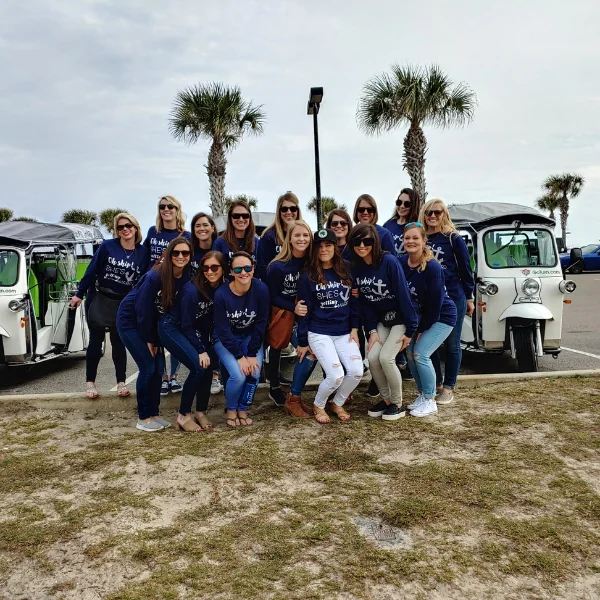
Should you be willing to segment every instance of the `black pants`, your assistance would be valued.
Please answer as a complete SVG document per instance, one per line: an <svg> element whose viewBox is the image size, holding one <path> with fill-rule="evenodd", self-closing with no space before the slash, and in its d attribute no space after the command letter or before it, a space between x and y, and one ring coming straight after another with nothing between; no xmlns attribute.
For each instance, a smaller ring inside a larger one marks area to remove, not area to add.
<svg viewBox="0 0 600 600"><path fill-rule="evenodd" d="M106 333L104 329L90 328L89 329L89 339L86 357L86 381L91 382L95 382L97 374L98 366L102 354L102 344L105 339ZM126 378L127 356L125 347L116 329L109 332L112 349L112 357L115 368L116 378L117 383L124 382Z"/></svg>
<svg viewBox="0 0 600 600"><path fill-rule="evenodd" d="M281 350L279 349L269 348L269 361L267 371L267 375L270 382L270 388L275 389L280 387L280 366Z"/></svg>

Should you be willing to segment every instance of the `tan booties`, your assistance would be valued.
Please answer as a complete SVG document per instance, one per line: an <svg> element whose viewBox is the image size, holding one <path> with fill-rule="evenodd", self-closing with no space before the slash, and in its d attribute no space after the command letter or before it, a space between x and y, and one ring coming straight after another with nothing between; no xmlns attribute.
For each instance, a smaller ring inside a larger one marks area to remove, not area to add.
<svg viewBox="0 0 600 600"><path fill-rule="evenodd" d="M310 418L310 414L305 411L303 407L300 396L296 396L288 393L284 407L285 412L289 415L299 418L303 418L307 419Z"/></svg>

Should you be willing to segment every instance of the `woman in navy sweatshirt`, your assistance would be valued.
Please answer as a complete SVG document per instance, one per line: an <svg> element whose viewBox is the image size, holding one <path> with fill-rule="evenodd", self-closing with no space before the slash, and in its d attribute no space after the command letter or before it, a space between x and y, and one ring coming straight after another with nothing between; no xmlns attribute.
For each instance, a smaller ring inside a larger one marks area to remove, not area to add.
<svg viewBox="0 0 600 600"><path fill-rule="evenodd" d="M215 291L224 280L226 261L220 252L208 251L200 261L199 271L192 281L186 283L170 311L160 318L158 328L161 344L189 369L189 374L183 386L179 411L176 423L177 428L184 431L198 432L203 430L210 431L213 427L206 415L211 388L213 366L218 363L210 341L210 334L214 320L213 301ZM194 397L196 397L196 413L191 414Z"/></svg>
<svg viewBox="0 0 600 600"><path fill-rule="evenodd" d="M121 303L117 316L117 328L120 336L137 365L139 371L136 384L138 415L137 429L149 432L155 432L170 426L170 423L159 416L161 369L159 361L160 350L157 327L159 316L171 311L178 306L178 294L189 279L189 264L191 253L191 245L188 239L173 239L166 248L166 255L161 264L148 271L140 280L138 284Z"/></svg>
<svg viewBox="0 0 600 600"><path fill-rule="evenodd" d="M414 222L418 220L420 209L420 203L418 195L412 188L403 188L400 193L395 203L395 209L393 214L389 220L384 223L383 227L391 233L393 240L395 251L395 255L399 258L406 253L403 247L403 233L405 225L409 222Z"/></svg>
<svg viewBox="0 0 600 600"><path fill-rule="evenodd" d="M192 258L190 264L191 271L190 272L192 279L199 272L201 260L212 248L214 243L217 238L217 229L213 217L203 212L199 212L192 218L191 225L191 235L190 239L192 246Z"/></svg>
<svg viewBox="0 0 600 600"><path fill-rule="evenodd" d="M427 237L420 221L407 224L404 233L404 244L407 254L401 258L401 264L404 271L410 292L419 307L420 319L417 331L407 350L407 356L419 393L415 402L408 406L412 416L423 417L437 413L437 407L435 399L436 387L436 373L430 357L451 333L456 323L457 313L455 305L446 292L444 274L441 265L436 261L430 248L426 245Z"/></svg>
<svg viewBox="0 0 600 600"><path fill-rule="evenodd" d="M268 227L264 231L261 237L257 255L257 276L263 280L267 267L274 259L281 252L288 227L294 221L302 219L301 210L299 200L296 195L289 191L279 197L276 208L276 216L274 222Z"/></svg>
<svg viewBox="0 0 600 600"><path fill-rule="evenodd" d="M332 230L321 229L315 235L309 264L300 277L298 287L298 302L304 302L308 310L306 315L299 320L298 331L299 346L297 350L299 358L303 359L310 350L316 356L325 373L314 400L313 412L318 423L325 424L331 422L325 408L328 397L335 391L332 408L341 421L347 421L352 417L343 407L348 397L359 384L363 374L363 366L358 343L358 331L359 311L358 300L351 294L352 280L349 265L342 259L337 246L337 239Z"/></svg>
<svg viewBox="0 0 600 600"><path fill-rule="evenodd" d="M266 285L259 280L253 278L254 262L251 256L245 252L235 252L231 258L231 273L233 281L220 286L215 293L214 302L215 328L214 326L215 349L222 364L229 374L225 389L227 416L227 425L231 427L251 425L253 420L248 417L248 410L252 403L262 365L264 339L269 316L269 291Z"/></svg>
<svg viewBox="0 0 600 600"><path fill-rule="evenodd" d="M439 356L437 352L432 358L437 377L437 405L449 404L454 398L453 391L455 387L462 357L462 352L460 343L464 315L471 316L474 311L474 281L469 252L464 239L460 236L451 220L445 203L437 198L427 202L422 209L419 221L423 223L428 237L427 245L431 248L434 256L440 263L444 271L445 283L449 297L454 301L457 309L457 319L455 327L445 342L446 363L443 378Z"/></svg>
<svg viewBox="0 0 600 600"><path fill-rule="evenodd" d="M362 194L357 199L354 207L353 218L355 224L361 223L366 224L373 224L379 237L382 250L395 254L395 248L391 233L383 227L377 224L378 218L378 211L375 199L370 194Z"/></svg>
<svg viewBox="0 0 600 600"><path fill-rule="evenodd" d="M80 283L76 294L71 300L71 307L78 307L86 296L86 314L96 293L103 293L113 298L124 298L146 271L148 263L148 253L145 247L141 245L141 233L138 221L131 214L123 212L115 215L113 231L114 239L103 242L94 255ZM86 356L86 393L88 398L93 399L98 398L98 391L95 384L98 366L102 353L102 345L106 336L106 330L95 327L89 324L89 338ZM126 378L127 353L115 327L109 331L112 350L112 357L115 368L118 395L122 397L130 396L125 382Z"/></svg>
<svg viewBox="0 0 600 600"><path fill-rule="evenodd" d="M267 269L265 281L269 288L272 306L295 313L297 319L306 315L308 307L302 302L296 302L298 280L311 253L312 245L312 232L309 225L303 221L296 221L289 226L283 245L283 249L270 264ZM269 397L279 406L284 406L286 412L294 417L305 418L310 418L310 409L301 402L301 393L316 363L316 359L313 354L308 354L296 364L290 393L286 399L280 388L280 368L279 361L281 350L270 348L268 375L270 383L270 390Z"/></svg>
<svg viewBox="0 0 600 600"><path fill-rule="evenodd" d="M144 244L150 253L149 268L154 267L170 242L177 237L190 238L190 233L184 229L186 216L183 212L179 201L174 196L168 195L160 198L158 205L158 213L156 219L156 224L149 228ZM176 378L179 366L179 362L172 356L170 367L170 377L166 370L166 363L161 362L162 370L162 376L161 395L167 395L169 391L180 392L182 388ZM161 352L159 360L164 362L164 356Z"/></svg>
<svg viewBox="0 0 600 600"><path fill-rule="evenodd" d="M354 227L350 234L350 239L353 255L353 276L355 286L358 290L362 321L369 335L367 346L370 371L378 387L382 400L370 409L368 415L374 417L381 417L385 420L395 420L405 415L405 411L402 407L402 379L396 364L396 355L408 346L416 329L418 321L404 275L395 256L387 252L382 251L375 227L368 224L359 224Z"/></svg>
<svg viewBox="0 0 600 600"><path fill-rule="evenodd" d="M333 209L328 215L326 223L326 229L331 229L336 234L338 249L341 255L344 260L351 261L351 252L348 243L349 233L352 225L352 221L349 214L343 209Z"/></svg>

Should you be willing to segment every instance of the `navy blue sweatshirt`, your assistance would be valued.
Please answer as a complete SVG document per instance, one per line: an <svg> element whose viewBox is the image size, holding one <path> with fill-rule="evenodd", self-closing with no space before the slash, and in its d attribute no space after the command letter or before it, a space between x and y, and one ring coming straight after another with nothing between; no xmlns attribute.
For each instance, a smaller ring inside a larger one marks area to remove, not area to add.
<svg viewBox="0 0 600 600"><path fill-rule="evenodd" d="M391 234L388 230L381 226L375 223L375 227L379 236L379 238L382 250L387 251L394 255L395 255L395 248L393 239Z"/></svg>
<svg viewBox="0 0 600 600"><path fill-rule="evenodd" d="M257 266L258 270L257 275L262 279L265 274L269 264L278 255L282 248L282 244L278 242L276 238L277 234L275 227L266 231L260 239L259 248L257 254Z"/></svg>
<svg viewBox="0 0 600 600"><path fill-rule="evenodd" d="M403 242L403 235L405 227L405 223L401 225L397 223L397 218L392 218L382 225L385 229L389 231L392 237L394 245L394 253L398 259L399 258L406 253L404 249Z"/></svg>
<svg viewBox="0 0 600 600"><path fill-rule="evenodd" d="M271 304L277 307L293 312L295 308L295 302L299 277L301 272L305 266L306 258L297 258L293 257L288 261L276 261L271 263L267 269L265 281L270 291Z"/></svg>
<svg viewBox="0 0 600 600"><path fill-rule="evenodd" d="M422 332L428 330L434 323L439 322L454 327L457 319L457 307L447 293L445 285L443 269L436 260L430 260L424 271L419 271L418 268L413 268L408 265L408 254L400 258L400 263L406 278L410 292L419 307L420 319L417 331Z"/></svg>
<svg viewBox="0 0 600 600"><path fill-rule="evenodd" d="M158 233L155 226L151 226L148 231L146 238L143 243L150 253L149 266L151 268L161 256L171 241L179 236L179 231L175 229L163 229ZM190 232L184 231L181 235L181 237L188 239L190 238Z"/></svg>
<svg viewBox="0 0 600 600"><path fill-rule="evenodd" d="M246 356L255 357L263 344L270 312L269 293L268 287L258 279L253 279L250 290L242 296L237 296L231 289L229 284L225 283L218 288L214 298L215 336L236 359L243 358L242 339L251 336Z"/></svg>
<svg viewBox="0 0 600 600"><path fill-rule="evenodd" d="M181 294L180 306L181 316L180 320L181 326L181 330L189 341L200 354L208 351L210 340L210 333L214 324L213 302L214 294L216 290L210 286L207 286L207 291L212 298L208 299L200 293L197 287L192 281L188 281L183 287Z"/></svg>
<svg viewBox="0 0 600 600"><path fill-rule="evenodd" d="M464 240L459 234L453 232L449 235L439 232L428 237L427 245L431 248L435 257L439 262L444 270L445 282L448 295L455 301L463 299L472 300L474 296L474 279L468 249Z"/></svg>
<svg viewBox="0 0 600 600"><path fill-rule="evenodd" d="M230 266L231 256L233 255L234 251L229 248L225 239L220 236L215 241L213 245L213 250L221 252L224 256L227 262L228 266ZM254 241L254 252L250 255L256 260L257 254L259 250L260 244L260 239L255 234ZM238 249L235 251L243 251L245 243L243 238L238 238ZM226 273L226 276L229 276L229 273Z"/></svg>
<svg viewBox="0 0 600 600"><path fill-rule="evenodd" d="M350 245L349 244L345 244L343 245L338 245L337 247L340 252L342 257L345 261L350 262L352 258L351 253Z"/></svg>
<svg viewBox="0 0 600 600"><path fill-rule="evenodd" d="M333 269L324 269L324 275L328 285L312 282L306 273L301 273L298 284L298 301L303 300L308 308L307 315L299 319L298 330L298 339L301 346L308 346L308 332L326 335L334 337L351 333L351 329L358 328L360 310L358 300L351 295L351 288L343 284Z"/></svg>
<svg viewBox="0 0 600 600"><path fill-rule="evenodd" d="M94 255L78 287L76 297L83 298L86 294L89 300L94 295L96 282L99 287L110 289L115 295L125 296L137 282L147 269L148 261L148 251L144 246L137 244L134 250L125 250L122 246L119 239L114 238L103 242Z"/></svg>
<svg viewBox="0 0 600 600"><path fill-rule="evenodd" d="M190 273L192 278L198 273L200 266L200 262L207 252L208 252L213 248L205 249L199 248L195 251L190 263Z"/></svg>
<svg viewBox="0 0 600 600"><path fill-rule="evenodd" d="M403 272L396 257L386 252L379 267L363 264L352 268L355 285L359 291L359 298L361 313L361 317L367 331L375 330L378 323L382 323L387 327L399 324L404 324L406 328L405 336L412 337L417 328L418 319Z"/></svg>

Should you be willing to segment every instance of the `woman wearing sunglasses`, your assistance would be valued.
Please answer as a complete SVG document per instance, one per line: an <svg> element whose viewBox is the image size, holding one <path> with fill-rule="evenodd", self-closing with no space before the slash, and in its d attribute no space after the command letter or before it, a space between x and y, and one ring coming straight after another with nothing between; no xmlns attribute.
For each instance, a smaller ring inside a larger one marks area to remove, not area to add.
<svg viewBox="0 0 600 600"><path fill-rule="evenodd" d="M126 297L120 305L117 317L117 328L120 336L137 365L139 371L136 384L138 415L137 429L148 432L155 432L170 426L170 423L159 416L161 369L158 327L158 322L161 315L179 313L179 293L189 278L189 263L191 255L191 245L188 239L177 239L171 240L167 247L165 257L161 263L150 270L141 278L138 284Z"/></svg>
<svg viewBox="0 0 600 600"><path fill-rule="evenodd" d="M405 416L405 411L402 407L402 379L396 364L396 355L408 346L417 327L418 320L402 269L395 255L382 251L375 227L369 224L358 224L351 230L350 239L353 255L353 273L355 285L358 289L362 321L369 336L367 346L369 365L372 376L378 387L382 399L368 411L370 417L380 417L385 420L395 420Z"/></svg>
<svg viewBox="0 0 600 600"><path fill-rule="evenodd" d="M375 199L370 194L363 194L357 198L354 209L353 216L354 223L370 224L374 225L380 240L382 250L395 254L395 249L393 240L390 232L383 227L377 224L378 218L378 211Z"/></svg>
<svg viewBox="0 0 600 600"><path fill-rule="evenodd" d="M410 188L403 188L395 202L395 209L393 214L389 220L384 223L383 227L391 233L393 239L395 251L395 255L399 258L405 253L402 240L405 223L417 221L419 217L420 203L417 192Z"/></svg>
<svg viewBox="0 0 600 600"><path fill-rule="evenodd" d="M269 291L266 285L259 280L253 278L254 268L254 260L248 253L242 251L234 253L231 259L231 271L232 281L218 287L214 297L214 321L215 351L229 375L225 388L227 415L227 426L232 427L252 425L252 419L248 417L248 410L253 401L253 397L261 370L264 350L263 346L269 315Z"/></svg>
<svg viewBox="0 0 600 600"><path fill-rule="evenodd" d="M279 197L276 209L276 216L274 222L268 227L264 231L260 239L260 243L257 255L258 272L258 276L262 279L266 271L267 267L276 256L281 252L288 227L294 221L302 219L301 211L299 201L296 195L289 191Z"/></svg>
<svg viewBox="0 0 600 600"><path fill-rule="evenodd" d="M104 241L94 255L70 303L72 308L79 306L85 295L86 301L86 314L88 318L89 338L86 356L86 396L94 400L99 394L95 383L98 367L102 354L102 345L106 336L106 328L96 327L90 321L90 306L96 294L102 294L114 299L123 299L147 270L148 262L148 251L141 243L141 233L138 221L131 214L123 212L116 215L114 219L113 235L114 239ZM125 383L127 359L125 347L115 328L109 329L112 351L112 357L116 375L118 397L129 397L129 391ZM112 315L113 321L115 316L114 311Z"/></svg>
<svg viewBox="0 0 600 600"><path fill-rule="evenodd" d="M446 205L440 199L434 199L427 202L422 208L419 221L423 223L428 237L427 244L431 249L435 258L439 261L443 269L447 292L456 305L457 313L456 325L445 341L445 371L443 378L439 355L437 351L432 358L437 378L437 405L450 404L454 398L453 392L456 384L462 356L460 341L464 316L474 314L474 280L468 248L463 238L459 234L451 219Z"/></svg>
<svg viewBox="0 0 600 600"><path fill-rule="evenodd" d="M222 253L226 258L230 266L231 264L231 259L234 253L241 251L246 252L255 262L259 246L260 241L255 232L255 226L249 205L243 200L237 200L232 203L228 211L226 228L222 235L216 239L213 245L213 249Z"/></svg>
<svg viewBox="0 0 600 600"><path fill-rule="evenodd" d="M411 293L419 307L420 319L416 334L411 341L406 353L419 394L415 402L408 406L411 416L424 417L438 413L435 400L436 388L436 375L431 356L448 337L453 330L456 323L457 313L455 305L446 292L444 273L440 263L434 259L433 253L427 245L427 236L421 222L414 222L406 225L404 232L404 247L407 253L400 260Z"/></svg>
<svg viewBox="0 0 600 600"><path fill-rule="evenodd" d="M298 280L311 253L313 234L308 224L303 221L294 221L289 227L281 251L269 265L266 273L265 282L269 288L272 306L294 313L297 320L307 314L307 308L304 302L296 302ZM270 383L270 390L269 397L279 406L284 406L286 412L294 417L305 418L310 418L309 408L301 402L301 393L316 364L316 358L309 353L295 365L291 391L286 398L280 388L280 373L279 358L282 351L271 348L268 367L268 376Z"/></svg>
<svg viewBox="0 0 600 600"><path fill-rule="evenodd" d="M348 245L348 238L352 222L349 214L343 209L333 209L328 215L326 223L326 228L332 230L336 236L338 249L343 259L349 261L351 260L351 253L350 248Z"/></svg>
<svg viewBox="0 0 600 600"><path fill-rule="evenodd" d="M217 230L213 217L203 212L200 212L193 216L191 223L191 231L192 257L190 264L191 268L191 276L194 277L199 271L202 258L211 250L214 243L217 238Z"/></svg>
<svg viewBox="0 0 600 600"><path fill-rule="evenodd" d="M307 306L307 314L300 319L298 327L299 346L297 350L299 359L303 360L310 351L316 356L326 375L319 387L314 401L313 412L317 421L322 424L330 423L330 419L325 409L328 397L335 391L332 408L341 421L348 421L351 417L343 406L349 396L358 385L363 375L363 366L358 343L358 329L359 311L358 300L351 294L352 278L349 266L342 258L337 247L337 239L332 230L322 229L315 233L310 260L298 283L298 300Z"/></svg>

